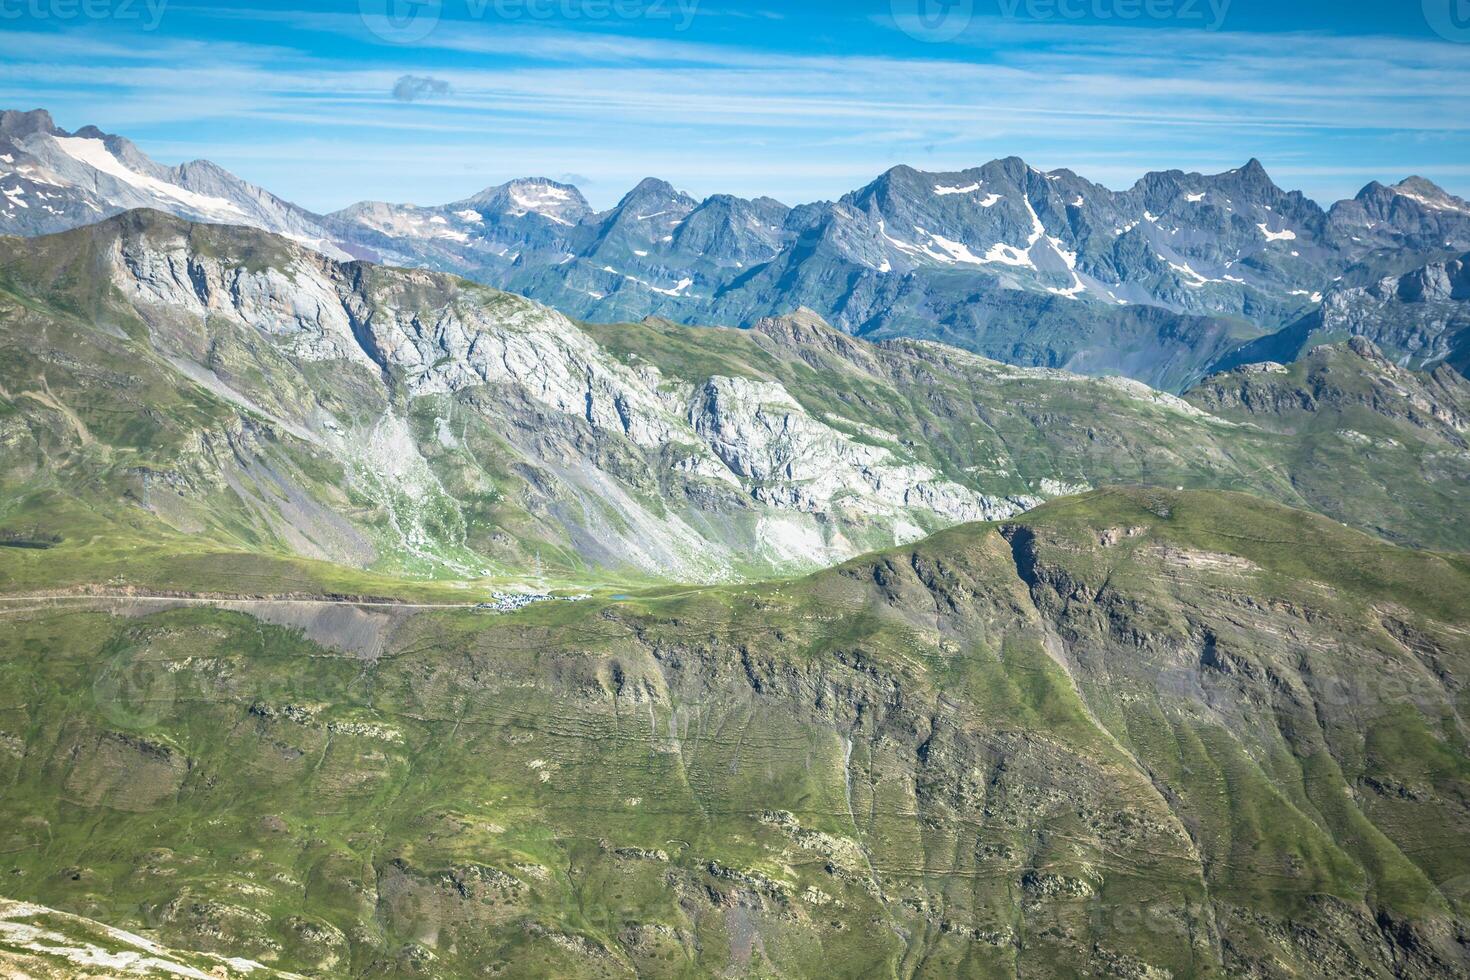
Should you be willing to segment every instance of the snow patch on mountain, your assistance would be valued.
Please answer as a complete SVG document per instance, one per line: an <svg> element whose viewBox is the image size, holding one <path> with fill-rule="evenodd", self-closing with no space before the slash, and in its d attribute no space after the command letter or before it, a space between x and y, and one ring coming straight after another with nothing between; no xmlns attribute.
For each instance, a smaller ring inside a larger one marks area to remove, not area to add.
<svg viewBox="0 0 1470 980"><path fill-rule="evenodd" d="M522 182L511 185L507 195L517 208L509 212L512 216L522 216L528 213L536 213L558 224L571 227L572 222L563 217L557 210L571 203L573 199L570 191L548 184Z"/></svg>
<svg viewBox="0 0 1470 980"><path fill-rule="evenodd" d="M960 242L952 240L936 234L930 233L930 238L945 254L945 258L951 261L977 265L984 264L984 260L974 255L967 246Z"/></svg>
<svg viewBox="0 0 1470 980"><path fill-rule="evenodd" d="M1201 274L1186 263L1176 263L1165 259L1170 268L1187 280L1185 284L1189 286L1198 287L1211 282L1218 282L1219 280L1209 278Z"/></svg>
<svg viewBox="0 0 1470 980"><path fill-rule="evenodd" d="M1075 298L1081 295L1087 291L1087 286L1078 274L1072 270L1073 285L1065 289L1054 287L1047 287L1047 291L1055 295L1070 298Z"/></svg>
<svg viewBox="0 0 1470 980"><path fill-rule="evenodd" d="M984 262L1002 264L1020 267L1035 268L1034 263L1028 253L1006 243L996 243L988 249L983 259Z"/></svg>
<svg viewBox="0 0 1470 980"><path fill-rule="evenodd" d="M53 137L54 142L70 157L100 172L146 192L177 203L204 216L224 220L238 220L246 217L245 212L231 201L196 193L147 175L138 173L128 168L109 151L104 140L80 137Z"/></svg>
<svg viewBox="0 0 1470 980"><path fill-rule="evenodd" d="M1401 187L1392 188L1396 196L1406 198L1432 210L1447 211L1470 214L1470 207L1466 206L1464 202L1446 195L1437 197L1432 197L1419 193L1405 190Z"/></svg>

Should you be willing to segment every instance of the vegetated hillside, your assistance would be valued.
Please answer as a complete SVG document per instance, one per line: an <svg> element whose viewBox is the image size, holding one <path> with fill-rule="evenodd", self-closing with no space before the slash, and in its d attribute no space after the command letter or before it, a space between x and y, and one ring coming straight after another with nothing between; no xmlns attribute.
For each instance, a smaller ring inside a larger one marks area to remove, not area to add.
<svg viewBox="0 0 1470 980"><path fill-rule="evenodd" d="M58 236L0 241L0 538L6 589L105 583L260 594L301 575L329 591L372 594L371 581L343 579L341 564L390 576L564 582L749 578L822 566L968 520L1006 518L1047 498L1110 483L1243 489L1320 511L1404 543L1454 549L1470 547L1463 511L1467 469L1463 380L1404 372L1357 351L1334 358L1323 384L1391 387L1359 423L1337 425L1330 402L1312 403L1289 423L1163 395L1136 382L1014 368L932 343L899 340L875 346L846 336L804 311L742 331L679 327L666 322L581 326L539 305L447 276L327 260L286 240L247 229L195 225L143 211ZM260 584L235 587L213 572L220 552L253 557ZM301 560L336 563L308 574Z"/></svg>
<svg viewBox="0 0 1470 980"><path fill-rule="evenodd" d="M1343 343L1312 348L1290 365L1266 362L1211 376L1186 395L1188 402L1212 414L1289 439L1282 458L1284 470L1294 475L1295 505L1330 515L1393 540L1424 544L1428 539L1405 536L1399 528L1422 521L1462 524L1470 508L1470 489L1459 474L1470 457L1470 384L1462 374L1442 364L1425 373L1392 364L1372 342L1357 336ZM1464 545L1444 539L1436 544L1464 551Z"/></svg>
<svg viewBox="0 0 1470 980"><path fill-rule="evenodd" d="M538 604L511 615L267 603L233 609L94 599L6 604L0 640L0 834L7 894L147 934L174 947L250 957L281 969L328 975L767 976L1453 976L1465 974L1470 828L1463 677L1470 671L1470 570L1463 558L1404 551L1325 519L1238 494L1138 490L1099 492L1053 503L1009 523L968 525L796 580Z"/></svg>

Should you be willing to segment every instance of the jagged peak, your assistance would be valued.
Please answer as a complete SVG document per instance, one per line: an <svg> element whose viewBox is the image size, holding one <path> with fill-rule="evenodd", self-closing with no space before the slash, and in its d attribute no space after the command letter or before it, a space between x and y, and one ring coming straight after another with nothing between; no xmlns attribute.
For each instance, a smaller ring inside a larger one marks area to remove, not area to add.
<svg viewBox="0 0 1470 980"><path fill-rule="evenodd" d="M28 111L14 110L0 111L0 136L25 136L40 132L55 134L61 133L49 112L44 109L39 108Z"/></svg>
<svg viewBox="0 0 1470 980"><path fill-rule="evenodd" d="M1251 157L1243 167L1239 168L1238 172L1246 176L1263 178L1269 180L1269 174L1261 161L1255 157Z"/></svg>
<svg viewBox="0 0 1470 980"><path fill-rule="evenodd" d="M649 198L682 200L693 201L691 197L675 188L672 184L662 179L654 177L645 177L624 197L622 203Z"/></svg>
<svg viewBox="0 0 1470 980"><path fill-rule="evenodd" d="M1212 176L1215 181L1228 182L1247 187L1258 187L1265 186L1275 190L1280 191L1262 163L1258 158L1252 157L1243 166Z"/></svg>
<svg viewBox="0 0 1470 980"><path fill-rule="evenodd" d="M1361 201L1382 195L1386 193L1392 193L1392 189L1377 180L1373 180L1364 186L1352 200Z"/></svg>
<svg viewBox="0 0 1470 980"><path fill-rule="evenodd" d="M603 213L605 218L617 223L624 214L630 214L633 220L639 221L656 216L666 216L680 218L700 205L693 197L680 191L667 181L652 176L643 179L618 202L611 211Z"/></svg>

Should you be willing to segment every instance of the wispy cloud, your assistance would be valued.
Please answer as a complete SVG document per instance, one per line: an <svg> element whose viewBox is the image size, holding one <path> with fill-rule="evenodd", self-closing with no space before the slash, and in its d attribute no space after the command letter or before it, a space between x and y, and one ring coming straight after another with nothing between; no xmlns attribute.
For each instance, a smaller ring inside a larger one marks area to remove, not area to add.
<svg viewBox="0 0 1470 980"><path fill-rule="evenodd" d="M347 201L310 199L320 189L425 199L464 193L466 181L505 179L533 166L546 173L584 172L613 195L624 180L655 171L697 190L830 197L895 162L958 168L1014 152L1045 166L1066 166L1116 185L1160 167L1225 168L1256 154L1318 195L1349 193L1369 177L1394 178L1419 169L1443 179L1462 177L1470 132L1460 93L1470 90L1470 48L1408 40L1087 27L994 20L983 24L984 43L901 56L790 54L768 49L527 25L447 22L412 50L366 44L360 19L346 15L239 11L365 45L355 58L334 58L284 44L207 46L187 38L156 38L135 46L90 33L0 35L0 98L10 104L47 104L70 120L118 128L147 123L173 145L186 143L174 129L226 119L239 123L237 139L199 137L223 158L259 168L246 176L283 187L317 208ZM442 187L393 187L404 171L389 159L430 149L439 156ZM334 154L312 160L321 177L303 169L301 151L329 132ZM1440 167L1417 165L1413 149L1434 146Z"/></svg>

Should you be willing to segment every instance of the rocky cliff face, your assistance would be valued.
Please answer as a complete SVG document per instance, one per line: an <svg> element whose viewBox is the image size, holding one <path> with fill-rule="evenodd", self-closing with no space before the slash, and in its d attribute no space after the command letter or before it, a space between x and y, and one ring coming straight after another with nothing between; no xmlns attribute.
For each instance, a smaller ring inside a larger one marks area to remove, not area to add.
<svg viewBox="0 0 1470 980"><path fill-rule="evenodd" d="M1453 428L1418 427L1389 400L1368 401L1394 464L1357 451L1364 424L1341 425L1327 433L1236 418L1226 399L1184 401L1129 381L1009 367L938 344L907 341L875 346L844 335L807 310L742 331L684 328L662 321L591 328L529 301L439 274L336 262L280 238L134 213L85 230L18 246L0 262L7 290L28 298L5 313L9 359L0 390L14 407L11 481L18 500L42 490L43 459L71 458L79 485L106 481L109 507L133 500L168 526L254 549L266 542L298 554L358 564L400 561L414 573L474 577L535 569L561 578L621 574L704 580L823 565L962 521L1006 518L1050 497L1113 481L1245 487L1293 501L1308 489L1318 509L1407 542L1458 543L1459 524L1441 519L1466 460ZM1296 462L1308 441L1316 454L1341 449L1344 458L1329 473ZM1391 491L1404 469L1436 475L1408 491ZM1325 375L1327 385L1352 376L1352 357Z"/></svg>
<svg viewBox="0 0 1470 980"><path fill-rule="evenodd" d="M1403 260L1386 270L1371 265L1352 270L1327 292L1317 310L1275 334L1265 337L1229 354L1221 366L1231 366L1264 358L1290 362L1314 345L1347 337L1364 337L1402 365L1426 371L1444 363L1464 374L1470 363L1470 264L1463 255L1423 264L1409 262L1409 270L1402 270Z"/></svg>
<svg viewBox="0 0 1470 980"><path fill-rule="evenodd" d="M566 317L527 301L428 273L345 266L273 239L242 260L213 232L135 215L113 224L95 257L126 307L146 323L151 351L203 375L232 402L260 410L282 429L355 470L357 491L378 499L400 544L431 560L436 535L419 512L424 499L455 506L425 458L423 443L473 466L464 431L472 426L539 474L513 491L549 522L570 521L603 541L588 550L601 562L632 561L643 573L679 577L726 576L742 563L815 565L846 557L867 542L917 537L925 528L1014 513L1040 498L988 496L915 462L894 433L868 432L860 440L814 417L778 382L719 376L690 381L618 362ZM312 397L310 375L327 365L362 384L346 405ZM468 531L455 519L448 553L439 556L448 568L476 572L461 545ZM696 526L719 512L734 530Z"/></svg>

